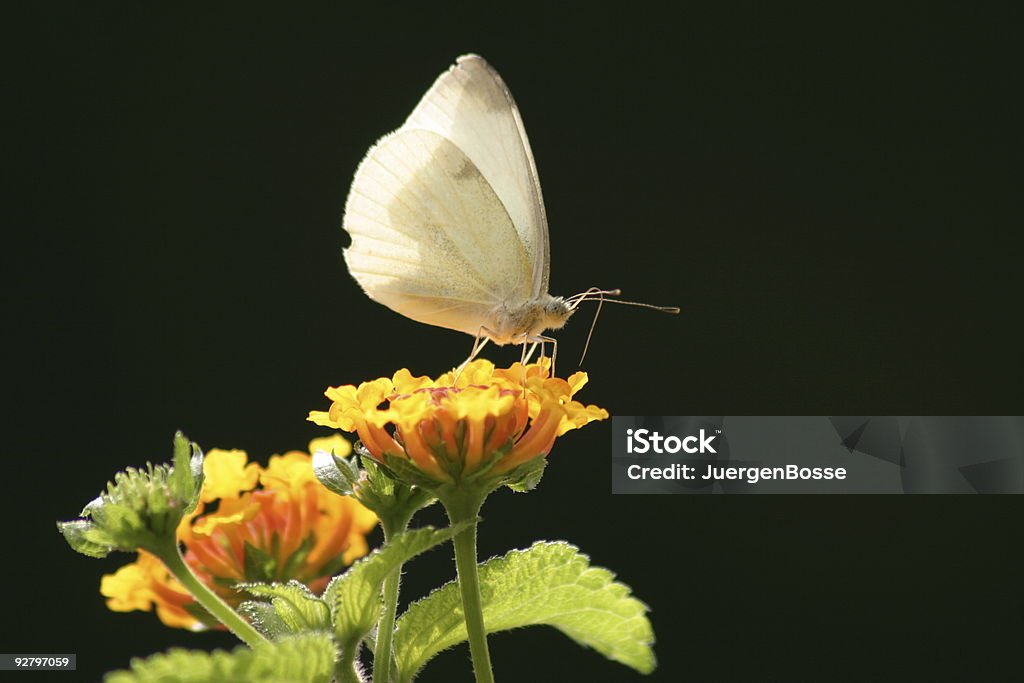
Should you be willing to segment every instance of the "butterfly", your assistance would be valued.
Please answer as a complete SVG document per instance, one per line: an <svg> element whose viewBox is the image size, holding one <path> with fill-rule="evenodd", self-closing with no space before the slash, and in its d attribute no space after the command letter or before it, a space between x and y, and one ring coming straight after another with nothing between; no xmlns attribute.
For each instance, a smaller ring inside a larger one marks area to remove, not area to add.
<svg viewBox="0 0 1024 683"><path fill-rule="evenodd" d="M582 302L617 295L619 290L592 289L568 298L549 295L550 255L548 226L536 167L521 116L509 90L497 72L480 55L464 55L434 82L402 126L375 143L358 167L346 203L343 226L353 240L343 254L350 273L370 298L415 321L463 332L475 338L469 361L488 343L524 345L523 360L527 361L526 346L556 342L544 332L561 328Z"/></svg>

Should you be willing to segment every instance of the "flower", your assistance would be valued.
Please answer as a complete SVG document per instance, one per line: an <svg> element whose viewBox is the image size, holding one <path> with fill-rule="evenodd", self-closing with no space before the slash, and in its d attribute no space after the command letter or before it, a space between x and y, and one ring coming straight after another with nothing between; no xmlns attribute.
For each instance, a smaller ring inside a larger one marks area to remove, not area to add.
<svg viewBox="0 0 1024 683"><path fill-rule="evenodd" d="M381 378L353 386L328 387L324 395L332 401L328 411L311 411L308 419L318 424L358 434L361 443L374 458L388 466L410 463L431 481L452 485L464 478L478 474L503 476L520 466L548 454L558 436L596 420L608 419L607 410L579 403L572 398L589 381L586 373L578 372L566 379L551 377L547 360L525 366L517 363L504 370L483 359L469 363L460 374L446 373L436 379L417 377L404 368L389 378Z"/></svg>
<svg viewBox="0 0 1024 683"><path fill-rule="evenodd" d="M332 494L315 479L309 454L297 451L271 457L266 468L248 460L245 451L212 449L206 456L204 467L205 478L198 508L181 521L176 533L186 562L199 579L233 607L245 598L232 587L236 582L298 580L317 592L323 589L332 575L369 551L365 536L377 522L375 515L353 499ZM101 591L112 611L155 610L164 625L200 630L217 625L155 556L141 549L136 561L101 579ZM341 436L313 440L309 451L324 450L347 454L351 447Z"/></svg>

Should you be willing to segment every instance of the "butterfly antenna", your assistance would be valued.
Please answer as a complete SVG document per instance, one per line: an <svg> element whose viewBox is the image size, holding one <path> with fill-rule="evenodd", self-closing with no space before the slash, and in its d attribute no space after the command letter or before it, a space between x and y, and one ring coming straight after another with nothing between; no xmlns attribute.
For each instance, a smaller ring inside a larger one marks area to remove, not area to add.
<svg viewBox="0 0 1024 683"><path fill-rule="evenodd" d="M588 334L582 354L579 363L579 367L581 367L588 351L592 336L596 327L596 324L604 302L604 292L598 290L598 305L591 325Z"/></svg>
<svg viewBox="0 0 1024 683"><path fill-rule="evenodd" d="M678 314L682 311L679 307L671 306L661 306L640 302L628 301L613 299L606 300L610 303L633 306L655 310L661 312L672 314Z"/></svg>
<svg viewBox="0 0 1024 683"><path fill-rule="evenodd" d="M597 300L601 303L605 302L619 304L628 305L645 308L667 313L676 314L680 313L680 308L672 306L659 306L641 302L626 301L618 299L604 299L605 295L613 297L621 296L621 289L604 290L597 288L591 288L584 292L567 298L566 302L571 310L575 310L579 305L586 301Z"/></svg>

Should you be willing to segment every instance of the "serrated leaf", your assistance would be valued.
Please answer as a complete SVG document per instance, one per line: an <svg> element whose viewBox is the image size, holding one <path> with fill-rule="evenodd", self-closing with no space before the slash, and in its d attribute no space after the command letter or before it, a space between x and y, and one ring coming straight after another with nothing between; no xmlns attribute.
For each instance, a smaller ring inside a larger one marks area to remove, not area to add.
<svg viewBox="0 0 1024 683"><path fill-rule="evenodd" d="M110 672L104 679L105 683L224 683L228 681L245 681L249 683L330 683L336 653L328 633L310 633L261 644L252 649L240 647L230 652L220 650L209 652L175 649L143 659L133 659L129 670Z"/></svg>
<svg viewBox="0 0 1024 683"><path fill-rule="evenodd" d="M238 611L244 617L263 635L272 640L276 640L293 634L294 632L278 613L276 609L272 604L267 602L245 601L239 605Z"/></svg>
<svg viewBox="0 0 1024 683"><path fill-rule="evenodd" d="M236 587L266 601L245 601L239 608L247 616L260 631L272 638L308 631L325 631L331 628L330 611L326 603L319 598L302 583L293 580L286 584L274 584L256 583L240 584Z"/></svg>
<svg viewBox="0 0 1024 683"><path fill-rule="evenodd" d="M79 553L95 558L104 558L117 546L111 537L88 520L80 519L69 522L58 522L57 525L59 530L71 547Z"/></svg>
<svg viewBox="0 0 1024 683"><path fill-rule="evenodd" d="M542 478L548 462L546 457L538 457L527 462L510 472L507 486L515 492L528 492L534 489L538 485Z"/></svg>
<svg viewBox="0 0 1024 683"><path fill-rule="evenodd" d="M655 669L653 629L646 615L648 607L631 595L628 587L613 580L615 576L606 569L590 566L588 558L571 545L563 542L540 542L525 550L517 550L482 563L479 571L485 628L490 633L532 625L550 625L561 631L581 645L591 647L607 657L645 674ZM456 582L450 582L411 606L397 622L394 645L402 682L411 681L424 665L438 653L467 639L459 591Z"/></svg>
<svg viewBox="0 0 1024 683"><path fill-rule="evenodd" d="M468 526L469 522L441 529L426 527L398 534L382 547L356 563L348 571L333 579L325 591L323 598L331 610L337 640L344 647L354 647L369 634L379 618L381 610L381 588L386 577L403 563L449 539Z"/></svg>

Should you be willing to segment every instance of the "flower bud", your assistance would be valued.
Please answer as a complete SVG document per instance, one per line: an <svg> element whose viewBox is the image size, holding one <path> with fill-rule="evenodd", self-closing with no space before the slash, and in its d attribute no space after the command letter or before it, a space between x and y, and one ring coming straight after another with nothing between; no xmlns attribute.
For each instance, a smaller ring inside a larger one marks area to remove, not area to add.
<svg viewBox="0 0 1024 683"><path fill-rule="evenodd" d="M58 523L58 528L73 549L92 557L104 557L114 550L130 552L142 548L148 550L161 549L174 542L176 530L182 519L197 506L203 479L203 453L179 431L174 440L173 466L147 464L145 469L129 468L116 474L113 482L108 483L107 490L86 506L78 520Z"/></svg>

